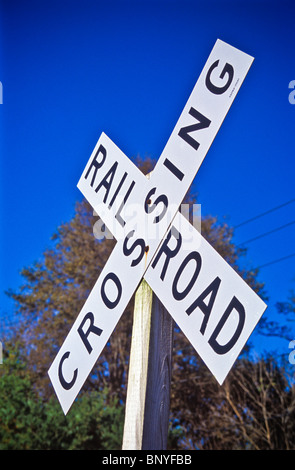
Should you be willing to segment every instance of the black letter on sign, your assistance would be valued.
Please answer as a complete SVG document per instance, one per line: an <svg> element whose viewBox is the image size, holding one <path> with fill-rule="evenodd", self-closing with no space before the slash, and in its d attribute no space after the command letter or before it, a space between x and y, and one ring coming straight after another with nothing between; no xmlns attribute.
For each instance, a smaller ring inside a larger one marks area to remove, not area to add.
<svg viewBox="0 0 295 470"><path fill-rule="evenodd" d="M166 257L162 271L160 277L163 281L167 270L170 259L176 256L180 249L182 242L182 238L180 233L176 230L174 226L172 226L167 236L167 237L162 244L154 261L152 264L152 266L154 269L163 253L165 253ZM172 235L177 241L176 245L174 249L169 249L168 244L170 240Z"/></svg>
<svg viewBox="0 0 295 470"><path fill-rule="evenodd" d="M243 306L239 300L234 296L220 320L212 334L208 342L217 354L224 354L228 352L234 345L237 341L242 331L244 325L245 319L245 310ZM235 332L230 340L224 345L218 344L217 338L225 323L227 319L231 313L234 309L238 312L239 316L239 322Z"/></svg>
<svg viewBox="0 0 295 470"><path fill-rule="evenodd" d="M172 291L173 295L176 300L181 300L185 298L192 288L199 274L201 268L202 262L201 256L197 251L193 251L184 259L177 272L172 285ZM186 266L191 260L195 260L196 264L195 270L192 277L186 287L182 292L179 292L177 288L177 284L181 275L183 271Z"/></svg>
<svg viewBox="0 0 295 470"><path fill-rule="evenodd" d="M183 180L184 174L170 161L167 157L163 163L165 167L171 171L171 173L173 173L175 177L181 181Z"/></svg>
<svg viewBox="0 0 295 470"><path fill-rule="evenodd" d="M128 175L128 174L129 173L125 172L115 192L109 204L108 208L110 209L112 206L122 186L125 180Z"/></svg>
<svg viewBox="0 0 295 470"><path fill-rule="evenodd" d="M210 91L215 94L223 94L229 87L232 82L234 74L234 70L231 64L226 63L219 77L223 79L226 73L228 74L228 80L226 84L222 87L218 87L212 84L210 77L213 70L218 66L220 60L216 60L209 69L206 78L206 85L209 90Z"/></svg>
<svg viewBox="0 0 295 470"><path fill-rule="evenodd" d="M129 232L126 237L124 241L123 248L123 252L125 256L129 256L134 250L137 246L141 246L141 251L139 255L136 259L132 261L131 266L133 267L137 265L142 259L144 255L145 251L145 241L142 239L138 239L134 242L130 248L127 248L127 242L130 237L134 235L135 230L134 230L130 232Z"/></svg>
<svg viewBox="0 0 295 470"><path fill-rule="evenodd" d="M88 340L88 336L91 332L99 336L100 336L103 330L102 330L94 325L94 316L92 312L88 312L85 316L77 331L78 331L79 334L89 354L91 353L92 349L93 349ZM84 330L83 332L83 327L85 323L87 320L90 320L90 324L85 334Z"/></svg>
<svg viewBox="0 0 295 470"><path fill-rule="evenodd" d="M102 186L104 186L106 190L106 193L104 197L103 201L105 204L109 193L109 192L118 164L118 162L115 162L102 180L99 184L95 190L96 194ZM108 180L109 177L109 182Z"/></svg>
<svg viewBox="0 0 295 470"><path fill-rule="evenodd" d="M135 184L135 183L133 180L129 187L119 208L116 214L115 213L115 217L123 228L126 223L121 216L121 212L132 191Z"/></svg>
<svg viewBox="0 0 295 470"><path fill-rule="evenodd" d="M192 304L186 311L189 316L198 306L204 314L204 318L201 326L200 333L204 334L211 311L221 282L221 280L218 276L214 280L202 293ZM209 302L206 304L203 300L210 294Z"/></svg>
<svg viewBox="0 0 295 470"><path fill-rule="evenodd" d="M90 185L93 187L93 185L97 172L97 171L103 164L106 158L106 154L107 154L106 150L101 144L94 156L92 161L89 167L85 176L85 178L86 180L93 166L95 168ZM99 153L102 153L103 157L101 161L99 163L96 159Z"/></svg>
<svg viewBox="0 0 295 470"><path fill-rule="evenodd" d="M63 376L62 371L63 362L69 357L70 353L68 350L61 358L58 370L58 374L60 382L62 386L65 390L70 390L76 381L78 372L78 369L75 369L72 380L69 382L66 381Z"/></svg>
<svg viewBox="0 0 295 470"><path fill-rule="evenodd" d="M190 135L188 134L191 132L209 127L211 121L195 109L191 107L189 114L199 121L198 123L181 128L178 134L178 135L196 150L197 150L200 144Z"/></svg>
<svg viewBox="0 0 295 470"><path fill-rule="evenodd" d="M111 309L115 308L119 302L121 298L122 292L122 286L120 281L117 276L113 273L112 272L107 274L102 283L101 290L101 292L102 298L106 306ZM111 301L107 296L105 292L105 286L108 280L112 280L115 284L117 288L117 297L115 300Z"/></svg>
<svg viewBox="0 0 295 470"><path fill-rule="evenodd" d="M155 193L156 189L154 186L148 193L146 197L145 204L145 211L148 215L149 214L154 211L158 204L162 202L164 207L160 215L155 217L153 221L153 223L157 223L162 219L166 212L168 207L168 200L167 196L163 194L158 197L152 205L151 204L151 196Z"/></svg>

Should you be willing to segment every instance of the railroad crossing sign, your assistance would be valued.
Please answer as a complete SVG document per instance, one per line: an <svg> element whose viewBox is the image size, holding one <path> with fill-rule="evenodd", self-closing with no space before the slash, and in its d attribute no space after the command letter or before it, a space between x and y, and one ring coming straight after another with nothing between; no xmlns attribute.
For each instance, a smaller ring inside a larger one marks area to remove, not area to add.
<svg viewBox="0 0 295 470"><path fill-rule="evenodd" d="M140 171L104 133L100 137L81 176L78 187L118 241L48 372L64 413L68 411L99 356L143 276L217 379L221 385L233 364L267 306L258 296L178 211L180 205L227 113L253 61L252 57L218 39L149 180Z"/></svg>

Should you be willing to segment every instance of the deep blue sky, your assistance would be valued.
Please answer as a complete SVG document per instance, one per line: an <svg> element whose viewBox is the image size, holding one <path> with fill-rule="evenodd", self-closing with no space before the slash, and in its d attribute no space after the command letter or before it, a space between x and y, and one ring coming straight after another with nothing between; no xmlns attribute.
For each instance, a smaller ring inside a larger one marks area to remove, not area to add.
<svg viewBox="0 0 295 470"><path fill-rule="evenodd" d="M294 152L295 106L289 103L289 82L295 79L295 7L293 1L168 1L28 1L0 0L0 80L3 85L3 103L0 107L1 143L1 295L0 315L10 315L11 304L2 293L7 288L17 289L21 285L20 269L35 262L50 243L50 237L59 225L72 217L76 200L82 199L76 184L102 130L131 158L138 155L158 158L218 37L256 58L194 182L204 214L213 214L233 226L295 198L294 175ZM295 224L278 232L250 243L245 263L249 266L259 266L295 252ZM265 281L269 300L268 315L274 312L274 302L286 299L295 282L294 257L261 269L259 279ZM235 242L240 243L295 220L295 202L235 230ZM262 342L256 338L257 348L272 349L272 341ZM280 342L280 353L288 355L288 341Z"/></svg>

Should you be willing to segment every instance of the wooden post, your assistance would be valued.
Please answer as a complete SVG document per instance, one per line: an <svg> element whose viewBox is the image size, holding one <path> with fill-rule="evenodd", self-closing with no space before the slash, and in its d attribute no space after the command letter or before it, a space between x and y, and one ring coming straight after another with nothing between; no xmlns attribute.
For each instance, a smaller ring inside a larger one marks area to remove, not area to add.
<svg viewBox="0 0 295 470"><path fill-rule="evenodd" d="M145 406L142 445L142 450L163 450L167 449L168 430L169 425L170 405L170 395L172 368L172 358L173 342L174 322L171 316L157 297L153 294L153 300L151 322L151 328L149 350L148 373Z"/></svg>
<svg viewBox="0 0 295 470"><path fill-rule="evenodd" d="M138 289L135 297L134 316L127 393L123 442L122 450L164 450L167 446L168 427L169 423L171 370L174 323L170 315L152 291L144 279Z"/></svg>
<svg viewBox="0 0 295 470"><path fill-rule="evenodd" d="M146 386L147 378L149 347L151 319L153 294L151 289L144 279L140 285L136 293L135 298L133 322L132 337L129 366L124 428L123 441L122 450L141 450L144 417Z"/></svg>

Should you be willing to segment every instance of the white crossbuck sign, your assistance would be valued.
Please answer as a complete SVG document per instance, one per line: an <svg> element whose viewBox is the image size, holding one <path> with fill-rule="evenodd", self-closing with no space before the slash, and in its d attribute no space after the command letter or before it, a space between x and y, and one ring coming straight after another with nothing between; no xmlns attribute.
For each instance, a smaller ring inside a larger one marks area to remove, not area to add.
<svg viewBox="0 0 295 470"><path fill-rule="evenodd" d="M218 39L177 123L149 179L135 166L105 134L101 134L77 186L118 241L48 372L64 413L67 413L107 342L133 294L144 277L219 382L222 383L267 306L257 295L180 213L178 209L226 115L253 61L252 57Z"/></svg>

